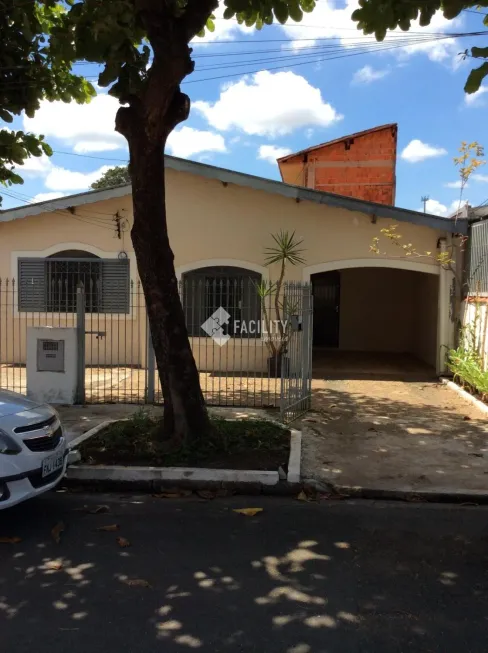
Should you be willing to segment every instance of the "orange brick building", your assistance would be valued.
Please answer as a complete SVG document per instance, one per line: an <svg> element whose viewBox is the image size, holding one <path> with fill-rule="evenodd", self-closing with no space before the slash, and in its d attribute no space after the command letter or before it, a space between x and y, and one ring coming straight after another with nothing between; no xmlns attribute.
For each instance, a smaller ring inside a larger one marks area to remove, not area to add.
<svg viewBox="0 0 488 653"><path fill-rule="evenodd" d="M396 187L397 124L387 124L336 139L278 159L278 163L283 182L388 205L395 205Z"/></svg>

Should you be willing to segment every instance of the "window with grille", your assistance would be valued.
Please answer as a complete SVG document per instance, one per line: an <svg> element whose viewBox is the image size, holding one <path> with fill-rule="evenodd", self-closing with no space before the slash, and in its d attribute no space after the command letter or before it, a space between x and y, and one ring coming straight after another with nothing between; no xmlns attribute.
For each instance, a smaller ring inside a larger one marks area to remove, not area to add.
<svg viewBox="0 0 488 653"><path fill-rule="evenodd" d="M248 326L251 321L258 322L261 316L261 304L256 285L261 281L261 274L243 268L223 266L196 269L184 274L182 280L182 299L187 327L190 336L207 336L200 326L217 310L222 307L229 313L230 318L227 324L223 325L224 333L232 336L243 337L260 337L255 333L249 333L249 329L241 328L243 321Z"/></svg>
<svg viewBox="0 0 488 653"><path fill-rule="evenodd" d="M129 313L130 268L128 260L102 259L88 253L76 251L66 251L49 258L23 258L18 260L18 301L19 311L34 312L57 312L76 313L77 289L79 285L83 284L85 296L85 311L92 313Z"/></svg>

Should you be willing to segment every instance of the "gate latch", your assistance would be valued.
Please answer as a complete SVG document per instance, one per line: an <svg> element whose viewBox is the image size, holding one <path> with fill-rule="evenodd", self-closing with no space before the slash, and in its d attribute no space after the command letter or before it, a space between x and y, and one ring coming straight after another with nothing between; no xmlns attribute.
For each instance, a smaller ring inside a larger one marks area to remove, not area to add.
<svg viewBox="0 0 488 653"><path fill-rule="evenodd" d="M85 334L88 335L95 335L97 339L100 339L106 336L106 332L104 331L85 331Z"/></svg>

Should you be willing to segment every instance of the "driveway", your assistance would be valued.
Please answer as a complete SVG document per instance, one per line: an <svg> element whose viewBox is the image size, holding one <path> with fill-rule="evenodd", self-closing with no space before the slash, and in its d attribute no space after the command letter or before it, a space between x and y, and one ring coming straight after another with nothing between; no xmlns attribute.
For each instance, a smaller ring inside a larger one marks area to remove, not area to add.
<svg viewBox="0 0 488 653"><path fill-rule="evenodd" d="M418 369L408 369L403 377L394 371L377 375L356 373L342 374L343 378L315 378L313 382L313 410L299 422L304 433L302 463L302 473L304 477L346 486L381 489L397 489L409 491L432 490L475 490L488 491L488 422L485 415L459 397L456 393ZM340 376L340 371L335 370L335 376Z"/></svg>
<svg viewBox="0 0 488 653"><path fill-rule="evenodd" d="M54 493L0 514L0 537L21 537L16 544L0 543L0 639L3 651L19 653L158 653L257 653L482 653L486 652L487 554L487 508L330 501L317 504L277 498L239 497L203 502L195 498L175 500L146 496ZM262 507L262 513L250 518L233 512L234 507ZM62 519L65 528L56 544L50 530ZM120 526L118 532L104 532L96 529L113 524ZM124 537L131 545L121 549L115 538ZM107 512L91 514L100 503Z"/></svg>

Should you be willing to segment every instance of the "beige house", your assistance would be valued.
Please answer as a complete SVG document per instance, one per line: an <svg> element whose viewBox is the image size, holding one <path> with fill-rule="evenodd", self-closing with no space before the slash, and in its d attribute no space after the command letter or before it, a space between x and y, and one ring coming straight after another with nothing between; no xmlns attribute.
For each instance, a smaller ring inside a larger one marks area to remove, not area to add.
<svg viewBox="0 0 488 653"><path fill-rule="evenodd" d="M454 334L451 305L451 275L428 256L404 258L400 249L390 243L382 242L380 255L370 252L370 244L383 227L397 223L405 243L412 243L419 252L438 252L448 248L456 234L468 232L466 220L452 221L439 217L314 190L167 156L166 173L169 230L178 278L201 280L229 278L277 279L278 270L264 266L264 247L271 245L271 235L281 230L294 231L303 242L305 264L288 270L289 279L312 283L314 299L314 348L344 351L407 353L442 371L443 347L453 342ZM87 346L87 363L144 366L146 359L146 315L137 283L137 268L130 237L132 213L130 184L106 190L93 191L0 212L0 363L22 364L25 360L25 329L30 325L58 323L62 313L64 325L75 321L76 285L83 279L87 296ZM252 357L231 344L218 352L228 370L230 358L236 368L257 372L265 367L267 352L259 334L254 340ZM212 343L197 323L190 327L197 362L204 371L207 357L216 353ZM196 295L193 300L198 320L207 317L205 299Z"/></svg>

